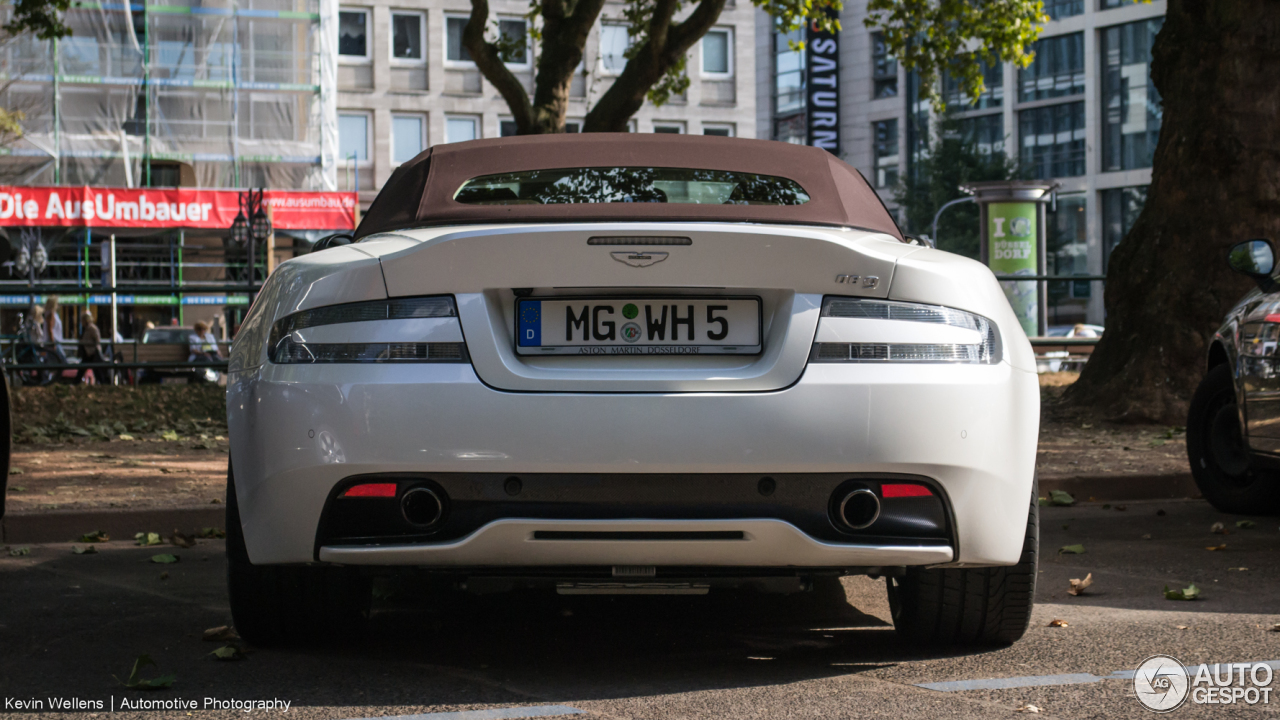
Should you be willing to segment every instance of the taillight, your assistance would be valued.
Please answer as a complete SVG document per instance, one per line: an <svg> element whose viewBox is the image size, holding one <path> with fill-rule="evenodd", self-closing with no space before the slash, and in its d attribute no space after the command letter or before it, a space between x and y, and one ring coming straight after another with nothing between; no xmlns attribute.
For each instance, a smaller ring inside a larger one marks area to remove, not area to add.
<svg viewBox="0 0 1280 720"><path fill-rule="evenodd" d="M1002 359L999 333L992 321L976 314L944 306L884 300L826 296L823 303L818 335L810 356L811 363L923 363L997 364Z"/></svg>
<svg viewBox="0 0 1280 720"><path fill-rule="evenodd" d="M930 497L933 493L927 486L916 484L895 484L883 484L881 487L881 494L883 498Z"/></svg>
<svg viewBox="0 0 1280 720"><path fill-rule="evenodd" d="M294 313L278 320L273 326L268 348L270 362L284 364L341 363L468 363L469 357L464 342L413 342L409 335L422 330L409 321L424 320L457 324L457 308L450 295L412 298L393 298L321 307ZM337 337L344 342L317 342L310 329L347 324L351 332L343 331ZM374 324L379 321L400 321L387 328ZM455 334L462 337L459 329Z"/></svg>
<svg viewBox="0 0 1280 720"><path fill-rule="evenodd" d="M395 498L397 491L397 485L394 483L365 483L355 485L349 488L342 493L341 497L348 498L356 497L369 498Z"/></svg>

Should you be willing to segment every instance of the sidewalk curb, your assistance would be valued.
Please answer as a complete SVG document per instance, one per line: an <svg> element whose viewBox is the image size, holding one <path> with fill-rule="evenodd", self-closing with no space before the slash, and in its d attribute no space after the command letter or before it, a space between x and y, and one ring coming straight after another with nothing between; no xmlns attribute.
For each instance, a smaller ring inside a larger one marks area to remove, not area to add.
<svg viewBox="0 0 1280 720"><path fill-rule="evenodd" d="M1191 474L1187 473L1145 475L1129 474L1116 474L1104 476L1076 476L1039 478L1039 492L1042 497L1052 490L1068 491L1077 501L1111 501L1156 500L1200 497L1200 492Z"/></svg>
<svg viewBox="0 0 1280 720"><path fill-rule="evenodd" d="M111 509L9 513L3 518L1 534L5 543L39 543L72 542L83 534L100 529L115 540L132 539L137 532L157 532L166 537L175 529L194 534L207 527L225 528L225 506L220 504L201 507L139 509Z"/></svg>

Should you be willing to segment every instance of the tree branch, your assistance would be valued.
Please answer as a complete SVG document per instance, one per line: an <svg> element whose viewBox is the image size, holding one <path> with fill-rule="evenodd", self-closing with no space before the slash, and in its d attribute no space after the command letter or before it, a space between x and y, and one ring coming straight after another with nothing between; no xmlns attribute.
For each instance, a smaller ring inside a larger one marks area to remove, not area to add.
<svg viewBox="0 0 1280 720"><path fill-rule="evenodd" d="M649 26L649 36L631 57L623 71L587 115L584 122L583 132L624 132L630 118L644 103L647 93L681 60L696 41L711 28L722 12L726 0L701 0L686 20L672 27L671 20L677 9L676 0L657 0Z"/></svg>
<svg viewBox="0 0 1280 720"><path fill-rule="evenodd" d="M533 113L528 94L519 80L506 66L502 59L497 45L486 41L484 36L489 14L488 0L471 0L472 12L463 34L463 42L481 73L501 94L511 111L519 133L527 133L532 126Z"/></svg>
<svg viewBox="0 0 1280 720"><path fill-rule="evenodd" d="M670 33L668 41L675 48L679 48L677 52L682 55L699 39L705 35L714 25L721 13L725 4L723 0L712 2L705 0L698 4L688 18L674 27Z"/></svg>

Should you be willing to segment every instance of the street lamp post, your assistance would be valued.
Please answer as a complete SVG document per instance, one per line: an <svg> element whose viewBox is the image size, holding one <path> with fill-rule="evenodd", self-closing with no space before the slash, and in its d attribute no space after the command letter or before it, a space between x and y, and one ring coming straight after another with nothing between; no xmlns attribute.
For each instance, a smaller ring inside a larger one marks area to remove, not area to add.
<svg viewBox="0 0 1280 720"><path fill-rule="evenodd" d="M272 229L270 219L264 209L263 189L251 189L239 195L240 209L230 229L231 240L241 247L248 245L248 282L250 289L250 302L256 285L256 249L258 244L266 241L271 235Z"/></svg>

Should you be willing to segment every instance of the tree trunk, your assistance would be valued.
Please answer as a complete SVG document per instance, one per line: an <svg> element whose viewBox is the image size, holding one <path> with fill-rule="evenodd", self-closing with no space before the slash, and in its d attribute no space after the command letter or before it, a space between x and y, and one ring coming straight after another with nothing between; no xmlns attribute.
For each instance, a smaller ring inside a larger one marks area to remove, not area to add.
<svg viewBox="0 0 1280 720"><path fill-rule="evenodd" d="M569 101L570 88L575 70L582 61L589 32L603 8L604 0L580 0L576 3L543 3L542 50L535 79L535 88L530 127L518 129L521 134L563 133ZM566 14L571 7L571 14Z"/></svg>
<svg viewBox="0 0 1280 720"><path fill-rule="evenodd" d="M1110 258L1105 294L1108 327L1079 379L1064 396L1067 404L1089 407L1115 420L1184 423L1190 397L1205 371L1207 343L1231 308L1253 283L1226 268L1227 248L1242 240L1259 237L1280 240L1280 4L1274 0L1169 0L1165 22L1154 43L1151 78L1163 99L1163 123L1156 151L1147 202L1135 225Z"/></svg>

